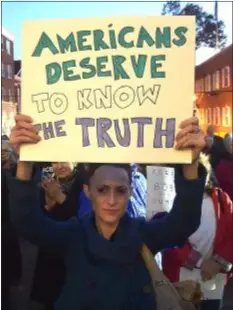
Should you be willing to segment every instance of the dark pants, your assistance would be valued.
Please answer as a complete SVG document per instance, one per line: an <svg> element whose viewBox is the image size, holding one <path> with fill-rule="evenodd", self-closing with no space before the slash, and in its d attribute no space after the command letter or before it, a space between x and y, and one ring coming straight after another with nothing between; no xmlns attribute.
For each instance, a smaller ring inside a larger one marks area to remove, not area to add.
<svg viewBox="0 0 233 310"><path fill-rule="evenodd" d="M1 309L4 310L10 310L11 306L10 308L10 286L4 285L2 283L1 290Z"/></svg>
<svg viewBox="0 0 233 310"><path fill-rule="evenodd" d="M205 300L203 301L202 301L200 305L197 308L197 310L219 310L220 300Z"/></svg>
<svg viewBox="0 0 233 310"><path fill-rule="evenodd" d="M220 310L232 310L233 308L233 277L232 277L228 280L227 284L224 289L224 293L223 298L221 302Z"/></svg>

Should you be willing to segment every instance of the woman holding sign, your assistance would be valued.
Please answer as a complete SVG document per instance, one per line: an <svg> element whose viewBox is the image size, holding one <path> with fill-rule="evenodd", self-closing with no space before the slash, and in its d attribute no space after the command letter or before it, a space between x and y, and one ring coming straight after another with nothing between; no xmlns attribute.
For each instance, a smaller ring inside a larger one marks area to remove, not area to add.
<svg viewBox="0 0 233 310"><path fill-rule="evenodd" d="M125 213L131 190L131 166L126 164L90 164L87 176L87 183L84 188L86 194L92 202L93 212L79 220L76 219L60 223L46 217L41 213L39 201L39 190L34 179L35 172L31 162L19 162L17 168L16 175L10 178L10 202L13 220L20 233L32 242L40 246L45 245L59 249L65 255L67 273L65 286L62 293L55 306L56 310L80 310L84 309L107 310L120 310L124 309L153 310L157 308L154 294L149 274L141 255L142 244L145 244L151 251L153 255L165 248L184 244L189 236L196 230L200 223L201 207L205 183L205 170L198 162L199 154L205 146L204 134L199 129L197 118L193 118L183 122L180 126L180 131L176 138L176 149L181 150L192 147L193 158L192 163L177 167L175 180L177 193L172 210L165 220L148 222L140 219L132 219ZM29 117L21 115L16 117L16 124L12 131L11 138L11 143L20 146L26 143L38 143L40 138Z"/></svg>

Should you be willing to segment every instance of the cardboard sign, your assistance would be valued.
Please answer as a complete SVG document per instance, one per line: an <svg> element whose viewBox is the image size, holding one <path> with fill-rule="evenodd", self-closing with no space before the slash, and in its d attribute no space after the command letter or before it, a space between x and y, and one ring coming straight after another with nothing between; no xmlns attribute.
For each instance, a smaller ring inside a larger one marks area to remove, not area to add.
<svg viewBox="0 0 233 310"><path fill-rule="evenodd" d="M181 121L192 116L194 87L195 23L194 17L163 17L128 17L92 19L46 20L38 20L25 23L23 29L22 99L22 113L30 115L40 132L43 141L36 145L28 145L23 147L20 154L22 160L41 161L55 161L148 163L159 162L190 163L191 159L191 151L179 152L174 150L174 138Z"/></svg>
<svg viewBox="0 0 233 310"><path fill-rule="evenodd" d="M174 174L174 168L167 167L153 166L147 166L147 182L148 186L147 197L147 219L151 219L154 215L160 212L170 212L172 207L176 192L175 193Z"/></svg>

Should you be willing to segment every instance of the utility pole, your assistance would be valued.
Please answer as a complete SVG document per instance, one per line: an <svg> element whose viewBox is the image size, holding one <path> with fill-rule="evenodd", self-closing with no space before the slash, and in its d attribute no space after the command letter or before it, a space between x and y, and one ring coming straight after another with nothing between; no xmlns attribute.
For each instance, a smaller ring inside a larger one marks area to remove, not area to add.
<svg viewBox="0 0 233 310"><path fill-rule="evenodd" d="M215 16L216 32L216 43L215 47L217 51L220 50L219 41L218 26L218 2L219 1L215 0Z"/></svg>

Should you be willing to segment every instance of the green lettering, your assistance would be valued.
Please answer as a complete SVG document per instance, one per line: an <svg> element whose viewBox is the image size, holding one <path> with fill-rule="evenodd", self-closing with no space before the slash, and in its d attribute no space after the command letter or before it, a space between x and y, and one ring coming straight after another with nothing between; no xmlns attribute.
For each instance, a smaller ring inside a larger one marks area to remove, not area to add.
<svg viewBox="0 0 233 310"><path fill-rule="evenodd" d="M144 27L141 27L139 32L137 46L138 48L142 48L144 44L144 40L148 45L148 46L152 46L155 45L155 42L148 32Z"/></svg>
<svg viewBox="0 0 233 310"><path fill-rule="evenodd" d="M157 56L152 56L151 59L151 78L165 78L166 76L164 71L162 71L158 72L157 69L162 67L162 64L157 62L160 61L165 61L166 57L165 55L155 55Z"/></svg>
<svg viewBox="0 0 233 310"><path fill-rule="evenodd" d="M111 76L111 71L103 71L101 70L106 69L106 62L108 62L108 57L106 56L102 56L104 57L98 57L97 60L97 76L102 77L107 77Z"/></svg>
<svg viewBox="0 0 233 310"><path fill-rule="evenodd" d="M84 79L88 79L94 77L96 74L96 70L95 66L94 66L89 63L91 58L89 57L82 59L79 64L81 68L87 69L90 71L88 72L83 72L82 74L82 78Z"/></svg>
<svg viewBox="0 0 233 310"><path fill-rule="evenodd" d="M67 37L66 39L63 39L61 36L57 34L57 38L60 50L61 53L63 54L68 51L70 50L70 52L76 52L77 50L76 44L75 41L74 34L71 32Z"/></svg>
<svg viewBox="0 0 233 310"><path fill-rule="evenodd" d="M122 63L124 63L126 59L124 56L116 55L117 56L112 56L112 60L114 71L114 78L115 80L124 79L129 79L129 77L128 75L122 66Z"/></svg>
<svg viewBox="0 0 233 310"><path fill-rule="evenodd" d="M119 44L123 47L126 48L130 48L134 47L134 41L132 40L128 42L125 41L125 38L126 34L133 32L134 32L134 27L130 27L131 26L127 27L124 27L124 28L120 30L118 37Z"/></svg>
<svg viewBox="0 0 233 310"><path fill-rule="evenodd" d="M91 45L84 45L84 44L87 40L86 36L89 36L91 33L91 31L87 30L89 31L81 31L77 32L77 36L78 46L79 51L83 51L90 50L92 49Z"/></svg>
<svg viewBox="0 0 233 310"><path fill-rule="evenodd" d="M132 66L134 70L136 77L141 78L143 77L145 68L146 61L147 59L147 55L139 55L137 61L136 60L136 56L131 56L131 60Z"/></svg>
<svg viewBox="0 0 233 310"><path fill-rule="evenodd" d="M64 81L71 81L80 80L80 75L74 75L74 71L71 69L69 68L74 67L76 67L76 61L74 60L68 60L70 61L66 61L62 63L63 72L64 76Z"/></svg>
<svg viewBox="0 0 233 310"><path fill-rule="evenodd" d="M54 45L52 41L49 37L45 32L43 32L37 45L32 55L32 57L40 57L43 49L48 48L51 52L53 54L58 54L59 52L55 45Z"/></svg>
<svg viewBox="0 0 233 310"><path fill-rule="evenodd" d="M161 48L163 45L166 48L170 48L171 46L171 27L166 27L162 28L162 31L161 28L156 28L156 34L155 32L156 42L156 48Z"/></svg>
<svg viewBox="0 0 233 310"><path fill-rule="evenodd" d="M172 41L176 46L180 47L184 45L186 43L187 39L185 35L186 32L187 34L188 28L186 27L179 27L175 29L175 33L178 38L179 39L173 39L173 41Z"/></svg>
<svg viewBox="0 0 233 310"><path fill-rule="evenodd" d="M103 38L104 36L104 32L101 30L94 30L93 34L94 38L94 48L97 52L97 50L105 49L109 49L110 47L104 42Z"/></svg>
<svg viewBox="0 0 233 310"><path fill-rule="evenodd" d="M61 67L58 63L54 62L56 63L51 63L47 65L46 66L46 71L47 83L48 85L55 84L60 79L61 75Z"/></svg>
<svg viewBox="0 0 233 310"><path fill-rule="evenodd" d="M117 47L116 37L115 32L114 30L109 30L109 35L111 48L114 49ZM111 24L109 25L108 26L108 27L112 27L112 24Z"/></svg>

